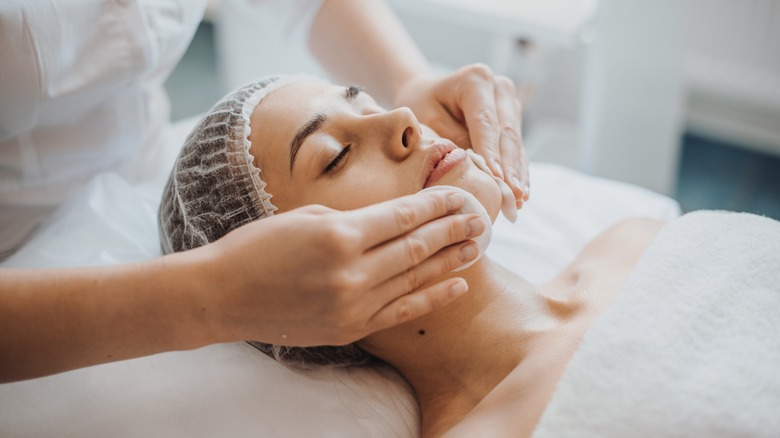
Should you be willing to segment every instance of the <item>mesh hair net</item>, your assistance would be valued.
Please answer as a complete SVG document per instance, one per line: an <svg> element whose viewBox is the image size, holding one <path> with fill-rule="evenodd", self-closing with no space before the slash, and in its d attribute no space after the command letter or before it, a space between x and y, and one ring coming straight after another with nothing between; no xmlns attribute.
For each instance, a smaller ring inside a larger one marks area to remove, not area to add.
<svg viewBox="0 0 780 438"><path fill-rule="evenodd" d="M276 208L271 201L271 195L265 191L266 183L260 178L261 171L253 165L254 158L250 152L250 117L262 98L285 85L312 77L302 76L273 76L251 83L230 93L211 108L187 137L165 186L158 214L158 224L162 249L166 254L195 248L217 240L242 225L273 215ZM248 341L252 345L283 364L307 368L323 366L345 366L365 363L371 358L357 345L309 347L292 347Z"/></svg>

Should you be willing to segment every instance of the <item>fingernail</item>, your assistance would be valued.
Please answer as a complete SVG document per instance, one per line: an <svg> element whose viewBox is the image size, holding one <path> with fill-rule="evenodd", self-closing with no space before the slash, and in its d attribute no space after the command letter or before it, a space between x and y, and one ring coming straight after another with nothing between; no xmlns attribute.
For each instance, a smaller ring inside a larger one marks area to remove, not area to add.
<svg viewBox="0 0 780 438"><path fill-rule="evenodd" d="M499 178L504 179L504 175L502 169L498 160L493 160L493 162L492 163L494 168L496 169L497 175Z"/></svg>
<svg viewBox="0 0 780 438"><path fill-rule="evenodd" d="M467 237L471 238L482 234L483 230L484 232L485 225L482 219L478 218L471 218L467 223Z"/></svg>
<svg viewBox="0 0 780 438"><path fill-rule="evenodd" d="M470 243L463 246L460 250L460 260L463 262L467 262L472 260L477 257L479 251L475 243Z"/></svg>
<svg viewBox="0 0 780 438"><path fill-rule="evenodd" d="M528 201L528 200L530 196L530 188L528 184L526 184L525 186L524 184L522 191L523 189L524 197L524 201Z"/></svg>
<svg viewBox="0 0 780 438"><path fill-rule="evenodd" d="M515 176L514 176L510 178L513 186L518 189L523 190L524 195L525 193L525 192L521 183L517 177Z"/></svg>
<svg viewBox="0 0 780 438"><path fill-rule="evenodd" d="M450 298L454 298L463 294L468 291L468 284L462 280L455 283L449 287L449 294Z"/></svg>
<svg viewBox="0 0 780 438"><path fill-rule="evenodd" d="M465 203L465 199L462 194L458 193L452 193L447 196L447 205L448 211L454 211L458 209Z"/></svg>

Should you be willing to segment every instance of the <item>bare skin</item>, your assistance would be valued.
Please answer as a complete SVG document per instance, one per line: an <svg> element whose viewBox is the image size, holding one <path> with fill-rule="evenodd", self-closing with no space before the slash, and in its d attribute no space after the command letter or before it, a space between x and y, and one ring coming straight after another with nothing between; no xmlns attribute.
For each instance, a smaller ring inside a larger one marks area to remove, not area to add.
<svg viewBox="0 0 780 438"><path fill-rule="evenodd" d="M467 281L471 292L448 306L418 319L368 336L357 342L364 350L394 366L410 383L421 406L423 436L478 436L487 429L495 436L515 436L530 435L581 338L605 307L609 305L644 249L662 224L648 219L636 219L617 224L592 241L575 260L548 284L536 286L484 258L468 269L455 273ZM482 204L494 221L500 207L500 193L493 177L479 170L470 160L462 161L434 179L428 161L442 141L437 134L417 121L415 115L405 107L386 112L367 95L352 89L312 81L289 84L269 94L252 114L252 150L275 204L283 211L314 203L345 211L413 193L429 185L452 185L471 192ZM323 119L313 131L300 129L316 119ZM456 274L445 274L436 280L454 278ZM310 132L301 140L300 132Z"/></svg>
<svg viewBox="0 0 780 438"><path fill-rule="evenodd" d="M547 284L537 286L485 259L460 274L469 282L472 293L459 299L451 307L399 327L374 334L359 342L362 348L393 365L411 384L421 406L423 437L464 437L479 436L479 431L490 430L493 436L530 436L575 350L592 323L613 300L621 285L652 238L663 224L651 219L631 219L615 225L590 242L574 261Z"/></svg>

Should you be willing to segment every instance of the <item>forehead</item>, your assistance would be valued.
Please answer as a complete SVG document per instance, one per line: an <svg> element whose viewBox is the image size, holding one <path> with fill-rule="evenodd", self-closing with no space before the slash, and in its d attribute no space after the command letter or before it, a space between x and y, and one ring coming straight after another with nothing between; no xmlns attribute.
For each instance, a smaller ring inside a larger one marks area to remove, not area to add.
<svg viewBox="0 0 780 438"><path fill-rule="evenodd" d="M332 101L343 88L319 80L307 79L288 84L270 93L260 101L259 105L254 110L249 122L254 126L258 124L258 128L289 119L293 121L309 117L312 112Z"/></svg>
<svg viewBox="0 0 780 438"><path fill-rule="evenodd" d="M274 173L275 169L281 165L277 160L284 160L289 157L289 144L298 129L316 112L326 112L329 108L338 103L339 93L343 93L343 88L318 80L302 80L284 86L270 93L262 99L250 117L250 125L251 129L249 138L252 145L252 153L255 157L257 165L266 173Z"/></svg>
<svg viewBox="0 0 780 438"><path fill-rule="evenodd" d="M260 101L250 117L251 134L257 133L262 141L268 134L279 133L286 134L291 138L295 133L287 130L296 129L308 120L314 113L325 112L339 104L345 88L317 80L302 80L284 86L270 93Z"/></svg>

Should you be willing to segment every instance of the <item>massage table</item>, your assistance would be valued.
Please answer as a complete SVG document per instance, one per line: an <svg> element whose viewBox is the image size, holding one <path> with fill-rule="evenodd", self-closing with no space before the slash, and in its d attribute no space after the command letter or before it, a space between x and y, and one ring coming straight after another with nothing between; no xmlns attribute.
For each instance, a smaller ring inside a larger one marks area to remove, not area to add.
<svg viewBox="0 0 780 438"><path fill-rule="evenodd" d="M418 437L418 408L409 387L393 369L383 364L360 367L296 370L285 368L244 342L213 345L190 351L178 351L90 367L36 379L0 385L0 436L5 437L170 437L174 436L365 437ZM128 263L160 256L156 214L161 192L179 148L197 117L171 124L164 134L163 148L147 149L119 170L101 173L43 224L35 236L21 250L2 263L2 267L47 268ZM514 224L499 215L486 256L535 283L547 282L570 261L589 240L622 219L639 216L671 221L680 215L680 207L674 200L639 187L589 176L551 163L531 163L531 197Z"/></svg>

